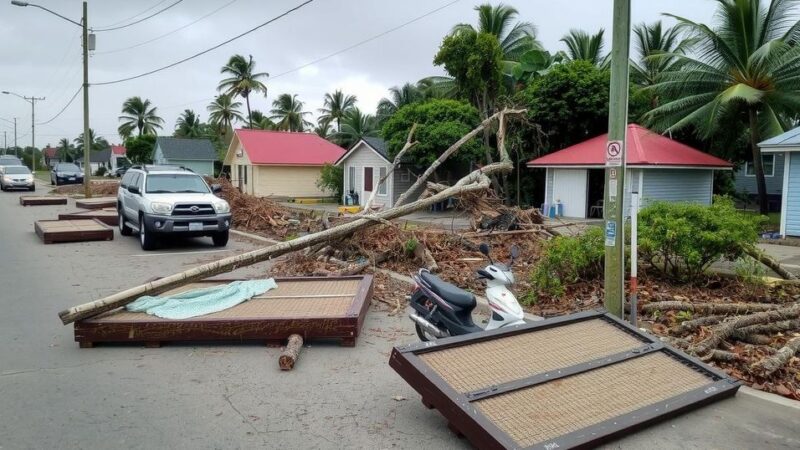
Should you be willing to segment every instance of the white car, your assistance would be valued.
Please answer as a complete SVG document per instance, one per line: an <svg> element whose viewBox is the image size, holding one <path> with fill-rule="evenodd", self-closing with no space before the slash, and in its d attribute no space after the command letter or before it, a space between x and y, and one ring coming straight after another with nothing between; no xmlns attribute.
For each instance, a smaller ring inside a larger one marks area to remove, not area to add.
<svg viewBox="0 0 800 450"><path fill-rule="evenodd" d="M35 191L35 184L33 175L27 166L15 165L13 166L3 166L0 172L0 188L4 191L11 189L26 189L30 191Z"/></svg>
<svg viewBox="0 0 800 450"><path fill-rule="evenodd" d="M218 185L209 186L203 177L188 169L171 166L132 166L122 178L117 196L117 206L119 217L119 230L122 235L132 235L135 230L140 238L141 247L145 250L154 249L158 238L172 235L195 236L210 236L215 246L225 246L228 242L231 219L229 203L213 194L221 191Z"/></svg>

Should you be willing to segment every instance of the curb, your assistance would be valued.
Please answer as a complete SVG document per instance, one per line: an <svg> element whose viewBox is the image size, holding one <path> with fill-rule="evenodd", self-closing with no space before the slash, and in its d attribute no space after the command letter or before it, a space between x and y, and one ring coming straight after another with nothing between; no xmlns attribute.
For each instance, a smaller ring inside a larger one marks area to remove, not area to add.
<svg viewBox="0 0 800 450"><path fill-rule="evenodd" d="M774 394L761 391L745 386L741 386L738 391L736 396L746 397L758 401L794 410L800 413L800 401L791 400L791 399Z"/></svg>
<svg viewBox="0 0 800 450"><path fill-rule="evenodd" d="M277 244L281 242L272 239L257 235L237 230L233 229L228 230L233 234L241 237L257 241L264 242L272 244Z"/></svg>

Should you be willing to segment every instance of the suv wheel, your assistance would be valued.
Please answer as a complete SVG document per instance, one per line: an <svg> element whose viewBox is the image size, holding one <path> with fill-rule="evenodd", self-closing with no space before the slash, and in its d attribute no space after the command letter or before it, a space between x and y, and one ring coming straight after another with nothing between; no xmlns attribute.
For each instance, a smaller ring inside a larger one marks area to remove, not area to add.
<svg viewBox="0 0 800 450"><path fill-rule="evenodd" d="M120 206L118 209L118 225L121 236L132 236L133 231L125 222L125 218Z"/></svg>
<svg viewBox="0 0 800 450"><path fill-rule="evenodd" d="M225 231L215 232L212 236L213 243L215 247L222 247L226 246L229 239L229 231Z"/></svg>
<svg viewBox="0 0 800 450"><path fill-rule="evenodd" d="M148 231L145 225L144 217L140 217L139 224L139 232L140 242L142 249L146 251L151 250L155 248L155 237L152 232Z"/></svg>

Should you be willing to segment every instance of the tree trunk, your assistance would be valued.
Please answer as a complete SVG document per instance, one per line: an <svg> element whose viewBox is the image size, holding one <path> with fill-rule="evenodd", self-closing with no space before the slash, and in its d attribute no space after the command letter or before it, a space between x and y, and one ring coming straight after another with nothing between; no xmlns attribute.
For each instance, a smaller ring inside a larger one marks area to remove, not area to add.
<svg viewBox="0 0 800 450"><path fill-rule="evenodd" d="M279 357L279 366L281 370L292 370L298 358L303 345L303 338L298 334L293 334L289 336L287 344L284 350Z"/></svg>
<svg viewBox="0 0 800 450"><path fill-rule="evenodd" d="M777 304L761 303L699 303L676 301L650 302L642 307L642 312L647 314L656 311L666 311L670 310L687 311L704 314L741 314L774 310L781 306Z"/></svg>
<svg viewBox="0 0 800 450"><path fill-rule="evenodd" d="M792 358L800 349L800 337L796 337L791 339L774 355L764 359L752 365L751 370L763 376L767 376L778 370Z"/></svg>
<svg viewBox="0 0 800 450"><path fill-rule="evenodd" d="M744 252L769 268L786 280L796 280L797 278L794 274L783 268L778 261L756 248L749 246L741 246Z"/></svg>
<svg viewBox="0 0 800 450"><path fill-rule="evenodd" d="M758 145L760 138L758 127L757 114L756 108L752 106L748 108L750 131L750 142L753 161L754 173L755 171L760 213L763 214L768 214L768 207L766 186L760 149Z"/></svg>
<svg viewBox="0 0 800 450"><path fill-rule="evenodd" d="M710 336L705 339L692 348L691 352L697 355L705 355L715 349L720 343L733 335L736 330L745 327L767 323L794 319L800 317L800 303L790 307L756 313L751 315L741 316L714 327Z"/></svg>
<svg viewBox="0 0 800 450"><path fill-rule="evenodd" d="M248 115L248 121L250 130L251 129L253 129L252 117L250 104L249 99L249 95L246 95L245 97Z"/></svg>

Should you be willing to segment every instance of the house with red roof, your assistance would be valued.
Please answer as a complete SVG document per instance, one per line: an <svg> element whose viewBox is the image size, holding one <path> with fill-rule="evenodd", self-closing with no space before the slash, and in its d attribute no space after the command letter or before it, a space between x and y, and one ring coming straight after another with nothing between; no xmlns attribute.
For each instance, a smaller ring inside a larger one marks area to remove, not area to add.
<svg viewBox="0 0 800 450"><path fill-rule="evenodd" d="M294 198L325 197L330 195L316 186L324 164L333 164L345 153L344 149L314 134L306 133L243 129L236 129L222 164L230 166L230 174L232 183L246 193L263 197Z"/></svg>
<svg viewBox="0 0 800 450"><path fill-rule="evenodd" d="M58 149L48 144L42 151L42 153L45 163L49 167L53 167L57 163L61 161L58 155Z"/></svg>
<svg viewBox="0 0 800 450"><path fill-rule="evenodd" d="M626 139L624 211L629 215L630 194L638 191L642 206L654 201L683 201L711 205L713 190L713 175L715 170L732 170L732 164L635 124L629 124L627 130ZM545 194L543 209L547 214L552 210L566 217L581 218L602 217L608 135L604 134L566 148L529 161L526 167L546 169Z"/></svg>
<svg viewBox="0 0 800 450"><path fill-rule="evenodd" d="M126 147L119 145L112 145L110 146L111 150L111 154L110 158L111 168L112 172L122 165L130 165L130 163L127 159L126 154Z"/></svg>

